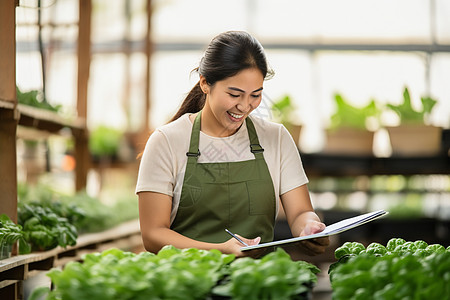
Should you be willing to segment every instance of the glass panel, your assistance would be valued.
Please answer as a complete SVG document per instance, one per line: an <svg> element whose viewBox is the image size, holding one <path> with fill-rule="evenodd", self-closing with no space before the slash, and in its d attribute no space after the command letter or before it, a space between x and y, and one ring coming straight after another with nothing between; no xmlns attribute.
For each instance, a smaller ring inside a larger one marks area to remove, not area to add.
<svg viewBox="0 0 450 300"><path fill-rule="evenodd" d="M170 1L157 1L154 6L153 25L153 35L156 40L174 40L178 41L190 38L198 39L202 42L208 43L210 39L219 33L227 30L246 29L247 25L247 20L246 1L238 0L230 0L226 1L220 0L192 0L188 1L180 0L174 0Z"/></svg>
<svg viewBox="0 0 450 300"><path fill-rule="evenodd" d="M30 51L28 52L20 52L16 54L16 83L19 88L23 91L28 91L34 89L42 89L42 81L41 64L41 60L39 52Z"/></svg>
<svg viewBox="0 0 450 300"><path fill-rule="evenodd" d="M314 0L306 1L284 0L251 1L256 7L252 10L255 14L255 31L261 36L274 38L307 39L312 42L339 41L339 42L353 40L361 41L372 43L376 41L402 43L414 41L428 41L430 33L429 2L420 0L403 0L399 1L381 0L360 1L356 0Z"/></svg>
<svg viewBox="0 0 450 300"><path fill-rule="evenodd" d="M61 51L57 51L47 58L50 60L47 63L48 65L46 77L46 92L49 102L53 104L61 104L63 107L63 112L67 114L76 115L76 109L77 103L76 99L77 95L77 63L78 61L75 53Z"/></svg>
<svg viewBox="0 0 450 300"><path fill-rule="evenodd" d="M436 2L436 7L435 11L436 15L435 21L436 27L436 32L437 42L443 44L450 44L450 2L447 0L430 0Z"/></svg>
<svg viewBox="0 0 450 300"><path fill-rule="evenodd" d="M95 42L118 40L124 39L126 25L125 4L124 0L109 1L103 0L94 0L92 3L92 35L91 39Z"/></svg>
<svg viewBox="0 0 450 300"><path fill-rule="evenodd" d="M138 131L141 127L144 121L145 111L145 92L146 94L145 84L147 60L143 53L135 53L130 56L129 63L129 73L128 77L129 83L129 96L123 100L128 104L128 111L127 109L128 117L128 129L131 131Z"/></svg>
<svg viewBox="0 0 450 300"><path fill-rule="evenodd" d="M450 73L450 53L437 53L432 56L430 72L430 87L431 95L438 101L431 117L431 120L434 124L442 126L445 128L449 128L450 120L450 87L449 83Z"/></svg>
<svg viewBox="0 0 450 300"><path fill-rule="evenodd" d="M118 128L126 128L127 123L125 113L122 104L123 103L125 78L126 74L125 70L126 56L122 54L97 54L92 56L91 66L90 71L88 111L88 126L92 128L102 124Z"/></svg>
<svg viewBox="0 0 450 300"><path fill-rule="evenodd" d="M51 22L57 24L66 24L77 23L79 18L79 0L58 0L56 1L52 0L48 0L48 1L42 1L44 4L43 15L45 22ZM49 3L47 6L45 2Z"/></svg>
<svg viewBox="0 0 450 300"><path fill-rule="evenodd" d="M147 10L146 6L147 6L146 0L128 0L130 7L130 11L131 19L130 26L129 39L134 40L143 40L147 33Z"/></svg>
<svg viewBox="0 0 450 300"><path fill-rule="evenodd" d="M194 72L190 74L191 70L197 67L203 53L197 52L156 52L152 58L151 98L152 104L150 117L152 126L158 126L167 122L175 113L187 94L198 81L198 73Z"/></svg>

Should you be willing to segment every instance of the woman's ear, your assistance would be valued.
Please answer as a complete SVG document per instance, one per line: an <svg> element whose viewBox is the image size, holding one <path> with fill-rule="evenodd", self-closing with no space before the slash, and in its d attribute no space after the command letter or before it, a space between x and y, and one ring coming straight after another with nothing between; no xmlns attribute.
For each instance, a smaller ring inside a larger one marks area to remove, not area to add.
<svg viewBox="0 0 450 300"><path fill-rule="evenodd" d="M200 75L200 84L201 90L202 90L204 94L208 94L209 93L209 89L210 87L206 80L206 78L204 76Z"/></svg>

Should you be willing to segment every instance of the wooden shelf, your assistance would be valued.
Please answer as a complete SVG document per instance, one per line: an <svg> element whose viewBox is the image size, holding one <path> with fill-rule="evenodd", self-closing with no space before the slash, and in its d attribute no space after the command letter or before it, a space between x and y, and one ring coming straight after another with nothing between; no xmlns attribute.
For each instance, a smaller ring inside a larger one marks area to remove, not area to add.
<svg viewBox="0 0 450 300"><path fill-rule="evenodd" d="M0 98L0 109L13 111L15 110L19 119L19 125L45 131L52 133L56 133L63 128L67 127L72 129L81 130L85 130L85 120L81 118L69 119L63 117L57 113L43 109L33 107L21 104L16 106L14 102L2 100Z"/></svg>
<svg viewBox="0 0 450 300"><path fill-rule="evenodd" d="M0 125L7 126L4 130L4 135L9 138L9 141L3 145L4 160L12 164L7 169L16 168L15 161L12 163L12 159L7 159L7 157L13 158L16 157L16 149L15 145L17 137L22 138L35 140L48 138L51 134L60 134L63 128L68 128L75 141L75 159L77 163L75 171L75 187L77 191L84 189L86 185L88 170L90 166L90 157L88 147L88 131L86 127L85 119L81 118L67 119L54 112L21 104L15 105L10 101L0 100L0 112L1 120ZM13 216L17 215L16 208L16 197L15 192L10 195L9 206L11 211L6 210L8 215ZM10 190L15 189L16 183L9 182L10 186L4 188ZM9 174L2 174L0 171L0 176L9 176Z"/></svg>
<svg viewBox="0 0 450 300"><path fill-rule="evenodd" d="M0 289L8 286L17 282L31 277L41 271L48 270L54 267L63 266L70 261L80 261L83 255L90 253L99 252L112 248L117 248L130 251L135 248L142 249L142 242L138 220L133 220L119 225L118 226L102 232L80 235L75 246L70 246L66 248L59 247L45 252L34 252L29 254L14 256L0 261Z"/></svg>
<svg viewBox="0 0 450 300"><path fill-rule="evenodd" d="M377 175L426 175L439 174L450 175L450 129L444 129L442 133L441 149L439 154L432 156L413 156L415 157L403 156L379 157L363 155L337 155L321 153L317 153L311 154L301 153L302 161L307 174L314 177L321 176L334 176L338 177L342 176Z"/></svg>
<svg viewBox="0 0 450 300"><path fill-rule="evenodd" d="M14 109L14 104L13 102L0 99L0 108L7 109L12 109L10 110Z"/></svg>
<svg viewBox="0 0 450 300"><path fill-rule="evenodd" d="M52 133L56 133L63 128L67 127L71 129L81 130L85 130L85 120L81 118L77 118L72 120L65 118L54 112L25 105L19 103L17 107L20 115L19 121L19 125L34 128L40 130L46 131Z"/></svg>
<svg viewBox="0 0 450 300"><path fill-rule="evenodd" d="M334 176L339 177L343 176L376 175L393 175L397 174L408 175L418 175L422 174L426 175L435 174L449 174L450 166L450 157L444 154L430 157L395 157L383 158L368 156L350 156L319 154L301 154L303 165L307 174L312 177L323 176Z"/></svg>

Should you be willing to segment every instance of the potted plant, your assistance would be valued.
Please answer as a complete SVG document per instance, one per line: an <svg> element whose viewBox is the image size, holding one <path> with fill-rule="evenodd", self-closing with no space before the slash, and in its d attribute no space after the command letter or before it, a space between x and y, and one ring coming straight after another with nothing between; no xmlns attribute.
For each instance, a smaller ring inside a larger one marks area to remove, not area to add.
<svg viewBox="0 0 450 300"><path fill-rule="evenodd" d="M12 247L18 240L19 244L19 253L21 254L30 253L30 246L26 240L25 241L24 233L22 230L22 226L16 224L5 214L1 214L0 217L0 260L11 257Z"/></svg>
<svg viewBox="0 0 450 300"><path fill-rule="evenodd" d="M119 149L122 141L123 133L118 129L103 125L100 125L93 130L90 134L89 139L89 149L95 163L96 162L103 162L108 163L116 161L118 159Z"/></svg>
<svg viewBox="0 0 450 300"><path fill-rule="evenodd" d="M367 129L367 125L369 118L378 118L379 114L379 110L374 100L371 100L365 107L355 107L350 104L339 94L335 94L334 98L336 106L336 111L331 117L331 122L326 131L326 145L324 151L326 153L350 155L372 155L374 132Z"/></svg>
<svg viewBox="0 0 450 300"><path fill-rule="evenodd" d="M277 122L283 124L290 133L293 138L296 145L299 145L299 139L302 127L300 123L296 118L293 113L295 109L294 105L292 104L291 97L287 95L285 95L276 102L272 104L273 119Z"/></svg>
<svg viewBox="0 0 450 300"><path fill-rule="evenodd" d="M386 108L392 111L398 115L400 119L400 125L395 127L391 126L385 126L389 135L392 148L392 154L400 156L420 156L435 155L439 153L441 149L442 132L442 128L433 126L427 124L429 115L437 102L430 97L421 97L422 111L417 111L412 107L410 93L406 86L403 93L403 101L400 105L387 104Z"/></svg>

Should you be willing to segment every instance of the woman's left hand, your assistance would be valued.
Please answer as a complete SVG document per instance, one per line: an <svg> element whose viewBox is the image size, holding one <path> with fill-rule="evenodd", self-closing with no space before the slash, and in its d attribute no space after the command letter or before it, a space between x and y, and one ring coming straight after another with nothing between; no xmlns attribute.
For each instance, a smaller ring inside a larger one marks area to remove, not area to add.
<svg viewBox="0 0 450 300"><path fill-rule="evenodd" d="M323 237L307 240L302 241L298 244L306 254L311 255L316 255L324 253L326 249L330 244L329 237ZM326 227L324 223L314 220L310 220L306 225L300 234L300 236L305 236L318 233L323 231Z"/></svg>

